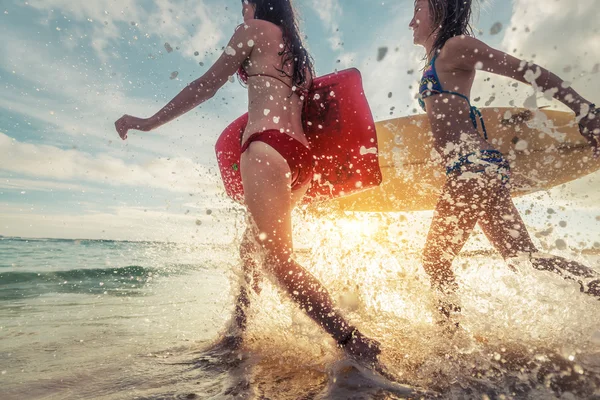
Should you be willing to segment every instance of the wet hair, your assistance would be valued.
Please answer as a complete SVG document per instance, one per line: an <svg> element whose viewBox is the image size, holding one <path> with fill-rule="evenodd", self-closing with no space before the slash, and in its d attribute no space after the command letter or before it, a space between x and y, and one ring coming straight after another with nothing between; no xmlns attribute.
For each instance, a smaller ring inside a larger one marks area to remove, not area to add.
<svg viewBox="0 0 600 400"><path fill-rule="evenodd" d="M296 12L292 4L292 0L242 0L242 3L247 2L255 6L255 19L259 19L270 22L282 28L283 32L284 48L279 54L282 58L281 68L276 69L283 75L292 78L293 84L299 86L303 86L307 83L311 83L314 72L313 62L312 58L305 47L301 36ZM285 66L293 62L293 70L291 74L285 71Z"/></svg>
<svg viewBox="0 0 600 400"><path fill-rule="evenodd" d="M472 0L428 0L430 13L432 20L432 25L437 28L429 35L437 34L430 56L432 56L439 52L448 40L453 37L462 35L469 36L474 36L471 24L472 6ZM415 5L418 0L415 0Z"/></svg>

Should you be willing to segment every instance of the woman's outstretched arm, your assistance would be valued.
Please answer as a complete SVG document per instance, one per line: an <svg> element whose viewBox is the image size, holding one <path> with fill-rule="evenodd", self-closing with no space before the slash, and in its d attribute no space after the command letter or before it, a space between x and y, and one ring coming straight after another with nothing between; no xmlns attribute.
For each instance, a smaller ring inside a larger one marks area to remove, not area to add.
<svg viewBox="0 0 600 400"><path fill-rule="evenodd" d="M483 42L472 37L458 36L448 40L444 48L445 53L456 55L452 59L455 67L467 70L476 69L508 77L530 85L540 91L550 95L555 99L560 101L568 107L575 113L580 124L580 132L588 141L593 148L596 156L600 155L599 145L600 141L600 114L591 101L584 98L558 76L541 66L523 61L508 54L490 47Z"/></svg>
<svg viewBox="0 0 600 400"><path fill-rule="evenodd" d="M184 89L159 111L150 118L141 118L125 115L115 122L116 129L123 140L127 139L127 130L134 129L145 131L150 131L171 121L186 113L214 96L219 89L234 75L242 64L251 54L257 34L257 27L253 20L238 27L220 57L204 75L187 85Z"/></svg>

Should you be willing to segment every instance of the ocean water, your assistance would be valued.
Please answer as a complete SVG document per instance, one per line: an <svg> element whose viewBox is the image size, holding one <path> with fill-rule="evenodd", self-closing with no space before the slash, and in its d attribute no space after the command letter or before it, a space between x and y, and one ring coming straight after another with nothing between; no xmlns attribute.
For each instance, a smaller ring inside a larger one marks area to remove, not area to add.
<svg viewBox="0 0 600 400"><path fill-rule="evenodd" d="M398 381L430 392L407 397L344 367L342 356L332 341L266 278L261 284L263 291L252 298L250 325L241 351L231 351L221 340L229 325L238 283L239 262L235 245L220 246L127 242L4 238L0 240L0 399L322 399L332 398L383 399L412 398L503 399L600 399L600 302L579 292L579 287L521 264L513 272L491 251L466 252L455 262L463 311L460 331L450 336L435 324L431 293L420 265L418 252L405 250L374 235L342 239L336 226L309 233L318 243L299 250L298 259L324 283L350 320L382 343L382 361ZM590 252L571 256L599 270L600 256Z"/></svg>
<svg viewBox="0 0 600 400"><path fill-rule="evenodd" d="M166 244L98 241L0 239L0 374L2 399L47 398L131 398L136 396L134 388L166 373L166 369L152 367L160 358L159 353L213 339L229 317L232 301L229 297L231 266L224 262L212 262L207 256L218 257L219 248L205 248L199 251L186 247Z"/></svg>

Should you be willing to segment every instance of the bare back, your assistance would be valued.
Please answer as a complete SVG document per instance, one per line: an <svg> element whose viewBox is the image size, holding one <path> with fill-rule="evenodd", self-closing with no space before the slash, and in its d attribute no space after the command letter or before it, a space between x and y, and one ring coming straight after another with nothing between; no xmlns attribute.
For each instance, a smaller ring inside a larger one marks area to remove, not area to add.
<svg viewBox="0 0 600 400"><path fill-rule="evenodd" d="M480 128L474 126L470 114L470 105L464 98L448 93L441 93L424 99L434 139L435 150L447 161L458 156L474 152L483 149L494 149L483 137ZM446 90L462 94L470 99L471 91L475 76L475 69L466 69L460 68L453 62L456 56L443 48L435 62L436 71L442 87Z"/></svg>
<svg viewBox="0 0 600 400"><path fill-rule="evenodd" d="M249 76L248 83L248 106L249 120L242 139L242 143L252 134L261 131L273 129L282 131L304 144L308 145L303 129L302 122L303 101L300 96L304 88L298 88L294 91L294 85L291 78L279 71L283 69L288 76L293 74L293 64L282 65L282 57L279 53L283 50L284 42L281 28L269 22L256 20L259 34L254 35L252 52L245 62L244 67ZM310 87L310 83L305 86Z"/></svg>

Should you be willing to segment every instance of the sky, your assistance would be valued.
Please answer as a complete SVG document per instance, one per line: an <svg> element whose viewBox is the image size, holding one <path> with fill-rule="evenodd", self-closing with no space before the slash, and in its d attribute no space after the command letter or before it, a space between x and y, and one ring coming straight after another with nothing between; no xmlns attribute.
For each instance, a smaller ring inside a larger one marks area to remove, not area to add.
<svg viewBox="0 0 600 400"><path fill-rule="evenodd" d="M202 75L216 59L242 18L240 0L4 0L0 6L0 185L0 236L215 242L229 243L239 229L240 211L225 196L216 165L214 144L222 129L245 111L247 95L238 81L226 85L213 99L173 122L149 133L130 133L128 142L120 141L112 123L124 113L145 117L154 114L188 83ZM350 67L360 68L366 93L376 120L418 114L415 96L424 51L412 44L412 34L408 27L413 11L413 0L296 0L304 32L319 75ZM598 0L480 0L474 23L478 37L490 45L547 67L569 81L583 95L600 104L600 37ZM586 245L600 241L600 173L596 173L566 186L517 200L520 210L535 206L525 222L540 231L563 220L573 222L555 231L555 238L585 238ZM495 97L493 106L521 105L533 91L521 85L516 95L508 80L480 73L473 90L484 100ZM551 205L559 214L550 222L545 214ZM377 62L378 48L388 47L386 58Z"/></svg>

